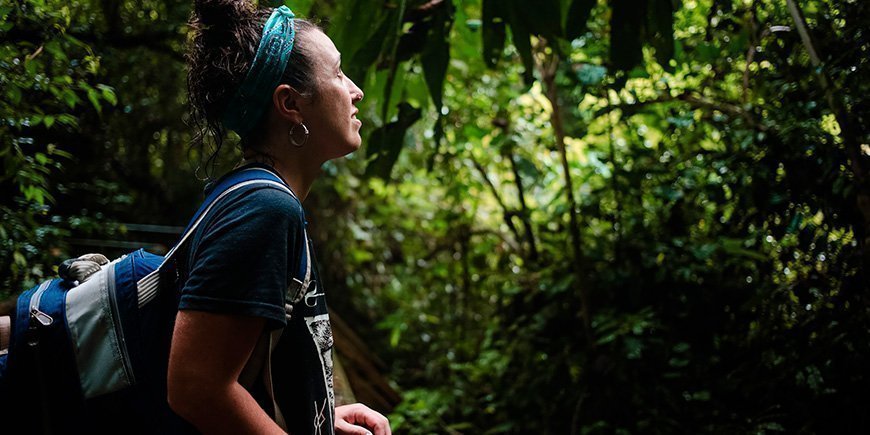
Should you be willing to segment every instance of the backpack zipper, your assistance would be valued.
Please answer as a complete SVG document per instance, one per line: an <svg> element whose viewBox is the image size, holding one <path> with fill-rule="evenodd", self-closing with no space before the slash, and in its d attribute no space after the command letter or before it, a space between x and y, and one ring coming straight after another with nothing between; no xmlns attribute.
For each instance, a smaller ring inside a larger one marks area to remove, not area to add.
<svg viewBox="0 0 870 435"><path fill-rule="evenodd" d="M53 322L53 318L49 315L39 310L39 304L43 293L47 290L51 283L51 281L46 281L41 284L31 298L29 307L30 311L31 321L36 321L43 326L50 326Z"/></svg>
<svg viewBox="0 0 870 435"><path fill-rule="evenodd" d="M35 348L39 343L39 335L37 329L41 326L50 326L53 322L53 318L49 315L39 310L39 303L42 295L50 285L51 281L46 281L41 284L31 297L29 305L30 318L28 327L25 335L28 346Z"/></svg>
<svg viewBox="0 0 870 435"><path fill-rule="evenodd" d="M119 342L119 348L125 373L131 385L135 384L135 380L123 330L120 319L115 284L115 269L114 264L110 264L107 270L107 287L108 295L111 305L111 312L113 325Z"/></svg>
<svg viewBox="0 0 870 435"><path fill-rule="evenodd" d="M39 337L38 328L48 326L52 324L54 319L49 315L39 310L39 305L42 295L48 288L52 281L49 280L42 283L32 296L29 303L30 315L30 320L25 336L37 370L37 382L39 390L41 402L40 412L42 424L41 425L44 433L52 433L52 428L50 404L48 400L49 395L43 371L43 364L39 344Z"/></svg>

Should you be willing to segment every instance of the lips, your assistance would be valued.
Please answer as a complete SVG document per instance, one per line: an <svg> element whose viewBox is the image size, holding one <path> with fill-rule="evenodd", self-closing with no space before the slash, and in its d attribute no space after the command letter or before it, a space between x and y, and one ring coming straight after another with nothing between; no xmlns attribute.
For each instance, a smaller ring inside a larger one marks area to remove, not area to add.
<svg viewBox="0 0 870 435"><path fill-rule="evenodd" d="M356 124L357 122L360 128L362 124L361 120L357 119L357 115L359 111L357 108L352 114L351 117L352 120L356 121Z"/></svg>

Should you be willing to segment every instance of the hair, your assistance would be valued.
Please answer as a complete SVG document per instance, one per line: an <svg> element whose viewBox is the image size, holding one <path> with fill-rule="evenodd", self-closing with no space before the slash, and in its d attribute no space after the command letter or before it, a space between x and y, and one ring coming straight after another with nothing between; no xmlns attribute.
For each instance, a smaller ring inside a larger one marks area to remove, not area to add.
<svg viewBox="0 0 870 435"><path fill-rule="evenodd" d="M245 78L255 56L265 24L272 12L273 8L256 8L247 0L195 0L190 20L191 35L186 55L188 71L187 82L190 119L195 130L190 149L200 149L200 168L205 158L206 176L211 176L228 133L222 122L224 111ZM296 38L280 83L289 85L305 96L316 97L317 83L306 41L311 31L322 31L320 27L306 20L297 18L293 20L296 28ZM263 155L267 152L255 148L260 138L262 129L255 129L250 137L244 137L239 144L242 150L251 149Z"/></svg>

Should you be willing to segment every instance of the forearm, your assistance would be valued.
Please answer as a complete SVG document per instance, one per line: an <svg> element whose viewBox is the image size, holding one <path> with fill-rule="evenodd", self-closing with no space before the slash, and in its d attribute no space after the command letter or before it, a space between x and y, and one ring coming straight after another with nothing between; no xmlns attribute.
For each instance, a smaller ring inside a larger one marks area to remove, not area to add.
<svg viewBox="0 0 870 435"><path fill-rule="evenodd" d="M249 392L235 381L223 388L214 389L210 391L199 391L195 394L188 394L171 402L173 410L192 424L204 434L281 434L285 433L256 402Z"/></svg>
<svg viewBox="0 0 870 435"><path fill-rule="evenodd" d="M182 310L177 315L170 355L167 379L167 389L169 404L175 412L193 424L197 429L205 434L283 434L281 429L237 381L264 328L265 320L261 318Z"/></svg>

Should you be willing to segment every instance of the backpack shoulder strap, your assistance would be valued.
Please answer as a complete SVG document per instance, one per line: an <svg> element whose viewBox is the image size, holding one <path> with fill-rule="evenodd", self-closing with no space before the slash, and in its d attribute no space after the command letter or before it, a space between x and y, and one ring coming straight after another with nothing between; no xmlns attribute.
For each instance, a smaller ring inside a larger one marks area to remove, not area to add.
<svg viewBox="0 0 870 435"><path fill-rule="evenodd" d="M298 257L299 261L298 267L295 273L291 278L288 293L291 303L295 304L302 300L311 282L312 274L312 267L311 250L309 244L307 229L307 222L305 222L303 228L303 243Z"/></svg>
<svg viewBox="0 0 870 435"><path fill-rule="evenodd" d="M190 221L177 244L165 255L162 263L153 271L137 282L138 304L140 308L155 298L159 291L159 280L161 269L173 258L181 247L186 243L215 205L232 192L250 185L266 185L286 192L298 201L298 197L280 177L265 168L253 167L232 173L219 180L216 185L210 192ZM306 232L305 253L300 260L300 267L296 274L306 283L310 280L310 267L309 252Z"/></svg>
<svg viewBox="0 0 870 435"><path fill-rule="evenodd" d="M263 168L255 167L235 172L221 179L208 195L190 221L178 243L166 254L164 262L168 261L196 230L199 225L218 202L231 193L246 186L258 184L270 185L286 192L298 201L296 194L276 175L270 171Z"/></svg>

